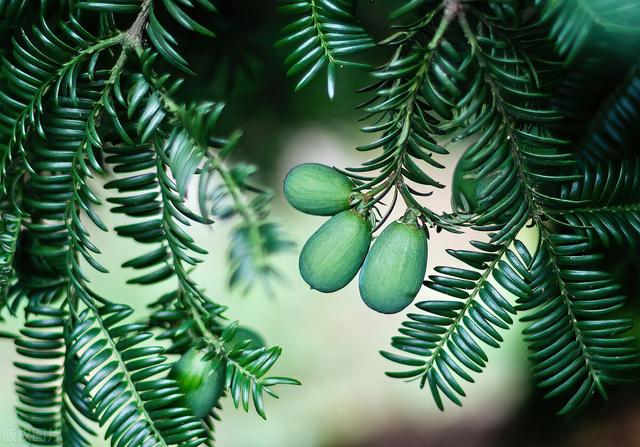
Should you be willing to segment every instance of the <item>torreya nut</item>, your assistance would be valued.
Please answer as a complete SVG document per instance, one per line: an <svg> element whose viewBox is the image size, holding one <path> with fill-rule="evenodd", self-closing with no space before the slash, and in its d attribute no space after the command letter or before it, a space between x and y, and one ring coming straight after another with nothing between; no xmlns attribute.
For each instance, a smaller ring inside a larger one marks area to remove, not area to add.
<svg viewBox="0 0 640 447"><path fill-rule="evenodd" d="M476 191L477 173L468 169L466 160L463 156L458 162L454 171L452 185L452 207L454 211L459 212L474 213L478 211L479 206Z"/></svg>
<svg viewBox="0 0 640 447"><path fill-rule="evenodd" d="M452 119L451 105L446 102L442 98L439 94L434 91L429 82L425 82L423 85L422 92L429 105L443 118L448 119L446 120Z"/></svg>
<svg viewBox="0 0 640 447"><path fill-rule="evenodd" d="M287 175L284 182L284 194L289 203L295 208L307 214L316 215L334 215L349 208L351 204L351 198L355 185L347 176L328 166L315 163L306 163L293 168Z"/></svg>
<svg viewBox="0 0 640 447"><path fill-rule="evenodd" d="M488 204L483 201L489 195L490 191L500 186L500 182L503 182L502 175L502 171L497 169L483 175L479 174L478 169L470 169L470 162L463 156L457 164L454 173L452 185L452 207L454 211L472 214L480 214L488 210ZM504 224L513 216L514 210L506 210L495 218L496 224Z"/></svg>
<svg viewBox="0 0 640 447"><path fill-rule="evenodd" d="M372 228L369 219L356 211L350 209L335 215L322 225L308 240L301 251L299 262L299 267L301 275L307 284L313 289L327 293L336 291L344 287L354 278L361 266L369 248Z"/></svg>
<svg viewBox="0 0 640 447"><path fill-rule="evenodd" d="M169 377L175 380L184 396L184 405L190 409L197 418L202 418L209 414L220 398L224 390L226 378L226 364L224 360L216 358L208 360L203 360L204 353L192 348L181 356L169 373Z"/></svg>
<svg viewBox="0 0 640 447"><path fill-rule="evenodd" d="M424 279L427 263L427 238L424 230L418 227L415 217L411 216L392 223L386 227L374 242L362 267L359 277L359 287L361 298L367 306L378 312L386 314L396 313L407 307L414 299L419 291Z"/></svg>

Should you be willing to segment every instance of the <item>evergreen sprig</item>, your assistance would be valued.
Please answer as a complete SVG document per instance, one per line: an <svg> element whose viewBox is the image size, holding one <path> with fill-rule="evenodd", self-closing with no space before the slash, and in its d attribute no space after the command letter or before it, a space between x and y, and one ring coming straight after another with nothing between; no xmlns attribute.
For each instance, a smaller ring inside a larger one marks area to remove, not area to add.
<svg viewBox="0 0 640 447"><path fill-rule="evenodd" d="M368 65L348 60L344 57L371 48L376 44L355 18L356 3L350 0L280 0L279 10L284 13L295 14L298 18L282 29L283 38L275 45L297 45L284 62L288 67L287 76L302 75L296 86L296 90L303 88L321 71L326 68L327 92L330 99L335 96L336 74L337 68L352 68L367 69Z"/></svg>
<svg viewBox="0 0 640 447"><path fill-rule="evenodd" d="M626 300L610 271L607 248L637 247L639 225L636 192L640 174L633 148L638 142L637 61L619 57L615 42L638 33L637 2L588 0L516 1L414 0L406 2L391 14L393 33L379 45L391 48L391 60L370 72L376 82L362 91L372 96L361 107L372 124L362 129L377 136L371 144L356 149L379 152L362 166L341 171L352 178L357 194L351 204L357 212L374 220L373 232L381 228L402 199L403 205L419 215L422 228L484 231L487 239L472 242L473 250L447 250L462 265L438 266L423 284L444 298L419 301L390 344L400 352L381 351L383 356L406 369L387 373L392 377L413 380L429 388L438 407L444 408L443 396L459 406L465 393L463 385L484 369L489 358L486 346L497 348L517 317L528 324L523 334L531 352L532 373L547 396L559 399L561 415L577 410L597 394L606 396L606 386L630 380L640 358L637 341L628 333L633 320L618 315ZM453 181L453 213L440 214L429 208L429 189L445 187L432 179L431 170L445 166L452 144L465 147ZM584 109L595 112L577 121L575 114L588 99L577 98L577 92L588 91L590 79L614 55L628 73L618 76L607 99ZM526 228L534 226L538 241L531 248L522 243ZM375 240L362 271L377 246ZM382 206L385 197L393 192L391 200ZM393 282L403 282L401 273Z"/></svg>
<svg viewBox="0 0 640 447"><path fill-rule="evenodd" d="M203 362L210 358L226 366L226 384L235 404L248 411L250 396L259 415L266 418L263 393L274 395L274 385L300 383L293 379L267 376L282 351L279 347L250 348L244 341L231 343L238 324L227 325L223 307L215 303L192 278L192 270L206 252L188 232L193 224L211 225L214 219L236 218L240 222L233 231L229 252L230 284L248 286L275 275L270 255L292 247L280 228L268 220L270 192L254 186L249 178L256 169L228 160L240 133L222 139L216 126L224 105L214 102L186 104L174 98L182 81L155 62L159 58L189 74L188 62L177 52L175 25L211 38L214 34L193 18L194 7L213 14L217 9L207 0L198 3L99 0L64 3L3 2L0 6L0 32L11 34L11 43L3 49L0 82L0 131L1 281L3 304L14 315L23 310L27 319L14 341L20 357L16 387L21 403L16 409L26 441L40 445L90 446L100 425L113 446L213 445L213 419L219 417L214 407L204 419L195 416L187 395L190 391L173 372L172 354L182 354L194 346ZM128 283L142 286L173 280L176 292L164 296L155 304L152 316L136 315L122 297L103 296L90 285L92 275L109 273L91 233L111 230L101 216L106 199L96 177L111 177L105 185L112 213L125 215L127 222L114 229L117 234L153 248L123 264L138 273ZM196 189L199 207L194 211L186 201L190 189ZM179 326L177 332L167 337L168 326ZM177 343L188 336L189 344Z"/></svg>
<svg viewBox="0 0 640 447"><path fill-rule="evenodd" d="M358 0L282 0L278 6L288 21L277 44L290 48L284 64L300 90L325 70L328 97L336 95L336 71L341 68L369 69L373 82L363 89L363 128L372 141L356 149L373 155L361 165L337 171L307 165L307 172L333 179L332 190L345 195L330 206L298 200L299 205L319 214L340 213L341 221L367 232L353 247L368 249L370 233L393 228L368 251L395 257L391 270L408 259L416 263L395 272L423 275L426 253L408 256L434 230L479 232L469 249L449 249L454 265L435 267L423 283L437 297L418 301L383 356L403 368L387 374L428 386L438 408L446 398L459 406L466 393L464 385L481 372L517 318L526 323L523 336L529 348L532 373L546 397L559 400L559 414L575 412L597 394L606 397L608 387L634 379L640 357L637 340L629 334L633 320L621 315L627 299L612 272L611 250L636 249L640 234L638 188L640 165L632 148L637 145L640 102L638 62L624 55L636 53L640 19L637 3L631 0L410 0L389 13L390 35L377 44L359 20ZM216 36L207 19L218 10L211 1L99 0L40 2L0 0L0 35L7 43L0 54L0 280L3 306L11 316L23 312L26 319L18 334L11 334L18 352L17 413L25 439L34 444L89 446L101 426L112 445L214 445L213 427L222 405L212 401L203 419L195 414L171 357L195 351L237 406L266 418L264 394L276 396L275 386L299 382L271 374L283 350L238 338L241 329L194 279L193 272L207 253L190 234L190 227L233 221L227 260L230 286L248 287L277 275L270 257L292 247L283 230L268 219L271 192L254 185L255 166L230 160L241 132L221 137L218 124L225 105L216 101L186 102L179 98L182 81L173 71L193 75L178 39L178 27L206 39ZM106 203L127 221L112 230L148 249L122 264L134 272L128 282L139 287L170 281L170 290L151 304L151 316L137 315L124 300L97 292L90 281L93 275L108 274L93 233L112 231L101 218ZM433 190L444 188L433 172L448 165L454 144L465 148L453 184L451 213L438 213L429 201ZM380 65L353 61L354 55L379 45L389 59ZM393 252L399 234L412 235L403 259ZM375 272L384 263L362 258L357 265ZM407 209L400 221L384 226L399 206ZM537 234L535 244L525 244L524 232ZM609 60L620 70L602 74ZM412 284L398 288L412 300ZM377 291L361 285L371 302ZM196 197L196 208L186 200L192 192ZM105 192L96 179L106 177Z"/></svg>

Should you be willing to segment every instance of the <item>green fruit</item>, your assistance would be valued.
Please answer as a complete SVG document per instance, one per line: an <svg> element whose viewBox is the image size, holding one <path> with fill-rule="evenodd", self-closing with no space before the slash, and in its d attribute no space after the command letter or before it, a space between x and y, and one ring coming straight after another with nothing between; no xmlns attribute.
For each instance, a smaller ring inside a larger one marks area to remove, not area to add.
<svg viewBox="0 0 640 447"><path fill-rule="evenodd" d="M415 298L421 287L425 275L427 263L427 240L425 232L414 222L408 223L404 220L391 223L386 227L374 242L361 270L359 278L359 288L361 297L367 306L378 312L387 314L396 313L408 306Z"/></svg>
<svg viewBox="0 0 640 447"><path fill-rule="evenodd" d="M488 207L486 203L482 203L482 199L487 193L487 188L496 188L493 184L503 173L499 170L494 170L485 175L480 176L477 169L472 170L468 169L469 163L463 156L459 161L454 172L452 188L452 206L454 211L474 214L478 214L486 211ZM496 223L506 223L513 214L514 210L508 210L496 218Z"/></svg>
<svg viewBox="0 0 640 447"><path fill-rule="evenodd" d="M216 358L208 360L202 360L204 354L193 348L185 352L182 356L174 365L168 376L175 380L184 396L184 403L198 419L205 417L215 405L223 393L226 379L226 366L224 361Z"/></svg>
<svg viewBox="0 0 640 447"><path fill-rule="evenodd" d="M298 210L311 215L333 215L351 207L350 198L354 188L353 182L346 176L331 167L315 163L300 164L291 170L286 177L284 183L284 193L289 203Z"/></svg>
<svg viewBox="0 0 640 447"><path fill-rule="evenodd" d="M424 82L422 91L424 96L428 103L433 109L436 112L443 118L449 120L453 116L451 111L452 107L443 100L431 87L429 82Z"/></svg>
<svg viewBox="0 0 640 447"><path fill-rule="evenodd" d="M371 225L368 219L354 210L348 210L335 215L321 226L309 239L304 246L300 254L299 265L300 272L303 278L312 288L325 293L336 291L347 285L355 276L361 266L369 248L371 240Z"/></svg>
<svg viewBox="0 0 640 447"><path fill-rule="evenodd" d="M483 197L487 196L489 188L494 189L503 180L499 180L503 173L500 169L495 169L483 176L479 176L479 168L470 169L471 164L464 155L458 162L454 172L452 186L452 207L454 211L472 214L479 214L485 212L488 208L487 204L482 202ZM510 209L495 218L497 224L505 224L513 215L516 210ZM536 153L543 155L554 154L558 152L555 149L539 148Z"/></svg>
<svg viewBox="0 0 640 447"><path fill-rule="evenodd" d="M463 212L476 212L478 208L478 198L476 192L476 182L477 176L473 171L468 171L466 167L467 164L463 156L458 162L454 172L452 184L452 206L454 211Z"/></svg>
<svg viewBox="0 0 640 447"><path fill-rule="evenodd" d="M267 346L262 336L253 330L245 327L240 326L236 330L234 335L227 345L232 349L238 346L243 346L250 349L256 349Z"/></svg>

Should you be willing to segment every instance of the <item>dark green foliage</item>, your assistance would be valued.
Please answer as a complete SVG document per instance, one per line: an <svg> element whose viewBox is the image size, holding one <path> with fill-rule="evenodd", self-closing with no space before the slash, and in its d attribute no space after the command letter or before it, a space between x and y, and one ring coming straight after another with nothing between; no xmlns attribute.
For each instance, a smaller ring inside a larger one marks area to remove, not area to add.
<svg viewBox="0 0 640 447"><path fill-rule="evenodd" d="M392 338L392 346L403 352L425 358L417 359L382 351L383 356L400 364L413 367L408 371L388 373L390 377L407 378L419 378L423 387L427 380L438 407L443 408L441 393L460 406L459 396L465 395L457 377L469 382L473 382L470 372L481 372L489 358L481 345L497 348L503 340L500 331L509 329L516 313L515 307L504 294L495 287L496 283L523 299L532 291L527 283L531 276L528 270L531 255L520 242L512 251L507 244L497 245L472 240L472 245L479 251L451 250L450 254L466 264L468 268L448 267L435 267L439 275L430 275L427 287L455 299L451 300L432 300L419 302L415 305L423 313L410 313L400 330L401 336Z"/></svg>
<svg viewBox="0 0 640 447"><path fill-rule="evenodd" d="M536 4L541 8L541 19L551 21L549 36L555 40L558 53L566 57L568 61L572 61L585 47L596 45L602 45L608 48L613 48L626 41L632 41L640 36L640 5L635 0L537 0Z"/></svg>
<svg viewBox="0 0 640 447"><path fill-rule="evenodd" d="M169 0L136 2L103 0L75 2L0 2L0 32L12 35L3 48L0 77L0 260L2 303L13 316L23 311L27 319L14 342L21 357L16 388L21 402L17 409L25 439L36 445L91 446L98 424L113 446L212 445L215 410L196 417L183 401L182 389L167 375L173 364L170 354L180 354L196 344L210 358L228 365L229 375L220 379L236 405L248 409L250 395L259 416L265 417L263 393L274 395L273 385L299 383L290 378L267 377L282 349L231 344L235 323L223 332L225 308L213 302L190 276L205 251L191 235L188 228L221 220L235 221L229 251L230 284L248 287L275 274L270 255L292 247L279 228L267 219L271 193L252 184L253 166L228 161L240 135L218 136L217 124L224 105L216 102L184 103L176 98L182 80L173 76L164 62L189 73L188 62L177 52L176 25L210 38L213 34L191 16L197 7L212 15L215 6L205 0L192 5ZM90 286L90 276L109 273L102 263L100 250L91 234L111 230L102 220L105 202L112 203L111 211L127 218L114 232L149 247L145 253L123 263L137 272L128 282L140 287L171 280L176 291L155 301L151 317L136 314L124 302L130 297L102 296ZM199 206L192 207L185 201L193 188ZM95 179L107 178L106 193Z"/></svg>
<svg viewBox="0 0 640 447"><path fill-rule="evenodd" d="M639 357L635 338L625 334L633 326L629 318L617 318L610 315L624 305L625 297L620 294L620 287L609 274L597 268L596 263L602 256L585 251L586 237L573 234L553 234L539 249L531 264L531 293L526 300L521 300L523 309L534 308L521 319L529 324L524 331L525 338L532 352L530 357L534 364L532 371L540 387L546 389L545 397L564 396L566 403L558 413L563 414L574 410L588 401L595 391L606 397L605 385L618 383L631 378Z"/></svg>
<svg viewBox="0 0 640 447"><path fill-rule="evenodd" d="M375 232L383 226L393 210L401 206L418 215L421 228L459 232L468 229L485 232L485 240L472 241L473 250L448 250L458 264L437 267L423 284L445 298L419 301L390 344L400 353L383 351L382 356L407 368L389 373L393 377L418 381L421 388L428 386L438 407L444 408L443 396L459 406L465 393L463 382L473 382L473 374L482 372L490 357L486 347L498 348L517 317L528 324L523 333L531 352L532 373L547 396L558 399L562 415L576 410L597 394L606 397L606 387L624 382L636 375L640 357L637 340L627 334L633 321L617 317L626 299L610 272L606 249L636 250L639 238L637 145L639 140L638 61L631 58L640 28L638 3L630 0L529 0L513 1L415 0L405 2L391 15L392 33L380 45L389 48L390 60L371 72L375 83L361 91L370 96L363 105L366 132L376 134L372 143L356 149L376 152L367 163L345 170L354 180L363 197L356 207L376 220ZM443 187L430 173L444 167L450 147L458 145L465 149L462 158L469 183L454 187L454 213L440 214L430 209L430 189ZM537 237L535 244L523 244L526 233Z"/></svg>
<svg viewBox="0 0 640 447"><path fill-rule="evenodd" d="M640 119L640 61L629 72L625 81L621 83L615 91L611 93L592 121L582 140L578 142L576 149L580 157L593 164L604 163L614 160L620 160L632 157L636 148L629 145L628 141L637 141L640 137L640 130L636 124Z"/></svg>
<svg viewBox="0 0 640 447"><path fill-rule="evenodd" d="M206 438L206 430L203 424L191 414L190 410L178 404L181 400L181 392L176 382L167 378L154 378L159 374L166 372L171 366L162 355L163 347L142 345L154 335L144 331L144 323L122 323L133 311L128 306L109 304L92 311L83 311L70 335L70 354L79 356L74 378L86 377L89 372L93 373L86 385L86 392L91 394L90 409L100 423L106 426L105 436L124 445L144 445L148 443L167 445L175 444L197 446Z"/></svg>
<svg viewBox="0 0 640 447"><path fill-rule="evenodd" d="M587 167L584 171L583 178L571 185L567 185L564 191L563 198L573 202L569 207L559 207L548 211L561 223L568 226L583 228L591 244L595 244L598 240L605 247L628 247L633 250L637 250L638 238L640 234L640 166L637 159L634 164L629 166L628 162L604 164L599 164L597 168Z"/></svg>
<svg viewBox="0 0 640 447"><path fill-rule="evenodd" d="M374 46L374 41L358 23L354 17L356 6L352 0L280 0L279 10L284 13L296 14L296 19L281 30L284 35L277 45L296 45L285 62L288 67L287 75L302 75L296 86L296 90L305 86L321 71L326 68L327 92L329 97L333 98L335 94L336 72L339 67L367 69L367 65L346 60L346 56Z"/></svg>
<svg viewBox="0 0 640 447"><path fill-rule="evenodd" d="M284 64L301 89L325 70L328 96L334 97L337 69L374 67L360 108L371 142L356 149L372 156L360 166L343 169L354 191L339 209L357 223L353 234L338 226L320 246L343 249L315 256L312 284L322 291L336 290L355 277L372 239L399 206L416 218L419 235L470 230L481 232L468 250L448 249L456 264L437 267L424 283L435 296L419 300L390 344L398 351L381 355L405 368L388 374L427 386L440 409L446 399L461 405L465 383L486 368L491 348L498 348L517 318L525 322L533 375L547 397L557 398L560 413L569 413L637 374L638 342L627 334L633 321L618 317L627 300L610 271L610 251L636 250L640 239L638 135L640 102L637 54L640 14L635 0L412 0L400 3L390 17L390 35L377 45L360 22L357 0L283 0L279 8L288 22L279 43L291 51ZM270 375L282 349L237 336L238 324L225 321L226 308L213 301L191 276L206 252L188 231L195 226L233 222L228 253L229 285L247 288L276 274L270 256L292 247L284 232L268 218L271 193L254 184L255 166L230 161L241 132L220 135L223 104L215 101L184 102L176 73L192 74L180 36L207 39L215 36L211 18L218 11L211 1L131 0L44 1L0 0L0 183L0 283L3 306L11 316L24 313L24 328L12 336L18 353L17 412L25 439L37 445L90 446L100 425L113 446L214 445L213 426L222 405L218 405L200 420L187 405L179 385L168 375L176 357L195 347L212 364L225 365L224 388L236 407L251 408L265 418L264 394L275 396L275 385L299 383L294 379ZM138 287L171 281L171 291L151 303L151 316L134 315L126 297L103 296L90 286L93 275L108 274L93 234L110 230L101 217L106 209L127 221L112 230L147 250L122 264L133 272L128 282ZM427 198L442 185L432 173L453 161L447 156L456 144L464 148L465 167L474 174L478 206L456 205L452 213L440 214ZM378 46L387 59L382 65L355 62L356 53ZM345 262L343 241L354 243L344 269L329 256ZM527 227L538 236L535 245L522 243ZM412 277L403 285L413 292L419 281ZM414 256L416 270L422 275L422 256Z"/></svg>
<svg viewBox="0 0 640 447"><path fill-rule="evenodd" d="M57 299L56 294L63 293L62 289L54 289L49 292L39 294L37 300L43 302L27 309L30 316L15 341L17 352L22 356L15 364L20 371L16 383L16 387L20 401L17 412L26 441L35 445L50 445L91 446L88 437L96 435L86 422L95 420L84 397L86 382L75 380L78 363L76 359L65 353L66 313L60 309L45 303L52 299ZM39 363L32 362L33 358L40 359Z"/></svg>

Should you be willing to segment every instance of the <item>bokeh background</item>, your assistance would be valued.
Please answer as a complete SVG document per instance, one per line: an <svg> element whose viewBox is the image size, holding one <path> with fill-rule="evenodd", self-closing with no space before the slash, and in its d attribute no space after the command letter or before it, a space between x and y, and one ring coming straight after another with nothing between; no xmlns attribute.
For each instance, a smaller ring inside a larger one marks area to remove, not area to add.
<svg viewBox="0 0 640 447"><path fill-rule="evenodd" d="M194 238L211 253L194 275L212 298L230 307L229 318L262 332L269 345L281 345L285 352L273 372L301 379L303 387L280 387L280 399L267 399L267 423L254 414L235 409L228 398L223 400L222 422L217 425L218 444L223 447L441 447L640 446L640 408L635 387L614 391L608 403L599 402L573 418L554 418L554 406L542 401L529 376L526 353L517 324L506 334L503 349L491 350L488 368L467 390L463 409L449 405L444 413L437 410L427 389L385 377L384 372L394 367L377 353L386 348L405 315L383 316L368 310L360 301L355 283L329 296L310 290L298 275L296 250L275 260L285 279L275 282L270 293L258 287L247 294L227 289L226 249L230 223L222 222L209 228L194 227ZM282 65L287 50L274 48L281 22L273 0L227 0L218 2L221 13L213 25L219 37L217 43L192 41L186 33L180 36L184 52L199 76L184 83L184 99L218 98L228 103L221 134L240 127L245 131L235 158L259 165L261 182L275 190L272 216L300 247L324 220L295 212L282 198L282 180L290 168L302 162L318 162L342 167L354 166L365 159L352 148L368 140L358 131L356 106L365 97L354 92L369 82L368 74L338 71L336 100L328 101L321 78L296 95ZM97 292L146 312L146 305L164 291L162 285L154 289L124 285L131 274L118 266L142 249L133 242L95 231L96 244L109 254L101 259L113 275L92 277ZM17 400L12 386L15 355L12 342L3 339L0 343L0 371L4 380L1 387L0 446L22 446L13 409ZM429 242L429 268L453 262L444 249L464 247L468 239L482 235L455 235L440 233ZM360 13L368 28L384 36L386 28L383 11L395 2L388 0L375 3L362 2ZM437 179L448 187L461 149L453 147L451 155L442 159L448 168L436 173ZM430 207L441 212L449 209L449 190L445 189L426 199ZM633 259L618 267L631 292L635 292ZM121 222L104 208L101 214L110 228ZM373 63L384 59L384 51L366 55ZM433 293L424 289L418 298L426 298ZM536 234L525 235L531 242Z"/></svg>

